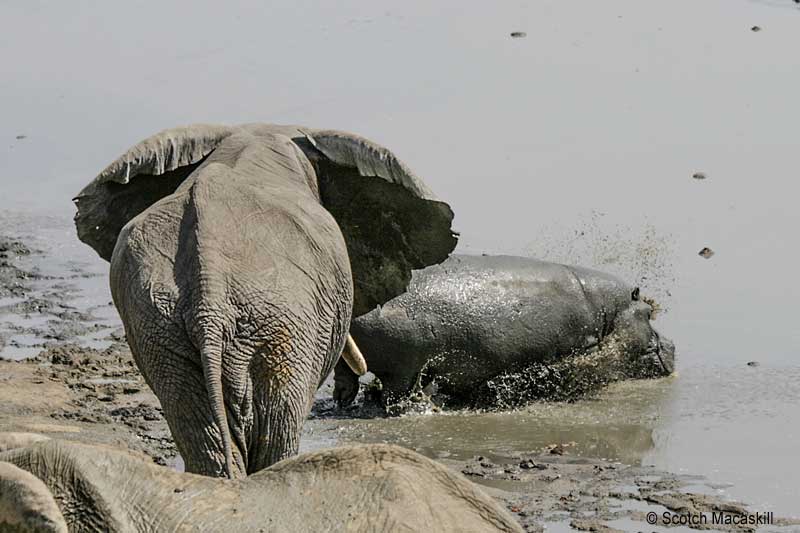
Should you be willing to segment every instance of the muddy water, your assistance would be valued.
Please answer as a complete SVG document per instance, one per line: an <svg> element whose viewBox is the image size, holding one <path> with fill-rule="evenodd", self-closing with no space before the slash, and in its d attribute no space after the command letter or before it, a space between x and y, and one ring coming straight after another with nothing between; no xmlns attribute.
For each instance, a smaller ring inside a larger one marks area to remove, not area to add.
<svg viewBox="0 0 800 533"><path fill-rule="evenodd" d="M413 415L394 419L309 422L310 435L322 441L371 442L398 443L435 458L467 459L479 453L497 460L533 453L543 453L554 444L564 444L568 454L617 461L627 464L652 465L678 473L705 475L716 489L716 494L748 503L755 509L777 510L791 516L797 514L799 467L793 458L797 448L798 436L796 428L799 369L764 369L757 372L750 368L706 367L682 372L677 376L656 381L631 382L614 385L594 399L568 404L541 404L513 413L460 413Z"/></svg>
<svg viewBox="0 0 800 533"><path fill-rule="evenodd" d="M672 386L671 380L663 380L659 383L634 382L613 387L596 400L567 404L538 404L517 412L485 413L454 413L407 416L385 420L359 420L345 425L338 430L342 439L395 441L430 455L458 459L471 458L477 450L503 457L519 454L543 453L553 443L565 444L570 454L583 455L637 465L654 447L654 430L664 401Z"/></svg>
<svg viewBox="0 0 800 533"><path fill-rule="evenodd" d="M797 320L797 170L800 76L794 53L800 44L800 13L793 1L710 0L574 2L419 2L274 2L269 8L235 0L221 13L216 2L195 2L191 14L165 5L158 17L134 3L96 6L9 2L0 6L3 76L0 86L0 175L2 220L54 248L57 259L40 267L62 277L76 266L98 276L66 280L77 286L75 308L97 313L99 323L113 325L104 264L77 243L69 224L69 198L94 174L131 143L160 129L184 123L269 121L339 128L359 132L391 147L455 207L462 251L528 254L601 268L635 280L665 308L656 326L678 345L678 376L657 382L622 384L590 402L532 408L519 413L424 416L368 421L314 420L308 425L307 447L349 440L382 440L405 443L435 456L468 454L490 447L498 454L537 449L555 442L573 443L570 452L706 475L758 509L800 515L800 465L795 456L800 443L800 331ZM709 260L697 255L704 246L716 252ZM36 338L20 337L19 347L36 345ZM510 31L526 31L526 38L510 39ZM4 315L0 322L29 319Z"/></svg>
<svg viewBox="0 0 800 533"><path fill-rule="evenodd" d="M37 355L46 343L75 342L83 346L100 349L111 345L110 335L120 333L121 324L117 313L112 304L108 288L107 265L97 261L86 247L77 245L68 218L10 212L0 213L0 233L19 239L34 253L13 258L14 263L26 276L19 281L25 296L11 295L0 298L0 343L3 359L21 359Z"/></svg>

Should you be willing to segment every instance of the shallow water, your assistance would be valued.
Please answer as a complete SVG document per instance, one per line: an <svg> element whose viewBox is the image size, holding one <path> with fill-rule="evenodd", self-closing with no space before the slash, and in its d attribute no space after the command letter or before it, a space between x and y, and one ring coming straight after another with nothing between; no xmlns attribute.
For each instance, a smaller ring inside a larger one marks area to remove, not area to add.
<svg viewBox="0 0 800 533"><path fill-rule="evenodd" d="M3 224L14 227L13 212L42 217L21 226L54 249L59 260L42 267L64 276L72 260L101 275L108 267L74 238L69 200L91 177L135 141L160 129L186 123L269 121L345 129L366 135L392 148L455 208L461 251L528 254L601 268L638 282L666 308L654 325L677 344L677 378L617 386L596 401L563 406L537 406L519 413L409 417L397 420L310 422L307 446L328 445L343 439L399 441L435 456L531 451L556 441L575 442L571 452L707 475L756 509L800 516L800 463L795 459L800 440L800 331L796 323L800 287L797 282L797 125L800 121L800 73L794 56L800 42L800 11L792 1L709 0L574 2L417 2L274 2L268 7L235 0L222 13L215 2L195 2L191 15L165 4L159 17L133 3L118 4L7 2L0 5L0 59L6 72L0 84L0 139ZM78 279L80 308L106 305L110 299L105 276ZM709 260L697 255L706 245L716 252ZM510 31L526 31L525 39L510 39ZM691 179L700 170L708 179Z"/></svg>
<svg viewBox="0 0 800 533"><path fill-rule="evenodd" d="M799 463L793 459L799 437L796 428L783 422L796 420L797 400L800 394L800 369L745 368L711 367L683 371L677 376L654 381L634 381L613 385L596 399L566 404L538 404L513 413L454 413L431 415L412 415L394 419L341 421L319 420L310 422L316 435L332 435L344 442L385 442L405 445L431 457L465 459L480 455L496 459L546 452L548 445L563 443L571 455L601 458L628 464L645 464L683 474L701 474L720 487L716 494L743 501L756 510L771 510L791 516L797 514Z"/></svg>
<svg viewBox="0 0 800 533"><path fill-rule="evenodd" d="M22 280L31 287L25 297L0 297L0 338L4 339L6 345L0 347L0 357L18 360L34 356L40 352L44 344L56 341L62 334L58 327L67 325L55 315L64 312L89 319L77 321L84 326L91 326L92 330L76 335L67 335L70 342L97 349L104 349L112 343L107 336L122 327L119 317L111 302L108 286L108 266L98 260L91 250L77 242L69 218L65 216L47 216L36 213L0 212L0 234L21 239L34 252L29 255L18 257L14 262L20 269L37 274L36 278ZM24 303L29 299L44 300L55 304L52 309L34 309L18 312L13 306Z"/></svg>

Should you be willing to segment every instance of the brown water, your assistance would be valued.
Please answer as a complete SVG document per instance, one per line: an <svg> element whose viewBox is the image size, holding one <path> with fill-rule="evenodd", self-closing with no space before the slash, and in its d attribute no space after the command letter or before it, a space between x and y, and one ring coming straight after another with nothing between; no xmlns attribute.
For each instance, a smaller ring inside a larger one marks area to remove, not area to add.
<svg viewBox="0 0 800 533"><path fill-rule="evenodd" d="M626 382L613 385L596 399L567 404L538 404L517 412L499 413L458 413L414 415L391 419L342 421L316 420L309 422L307 449L336 442L385 442L403 445L434 458L467 459L480 454L501 459L528 453L542 453L552 444L567 444L567 454L605 459L630 464L652 465L681 474L702 474L727 497L745 501L755 509L773 510L789 515L797 515L799 465L793 458L797 449L798 435L796 427L800 369L702 367L662 380Z"/></svg>
<svg viewBox="0 0 800 533"><path fill-rule="evenodd" d="M796 458L800 437L800 331L797 327L798 161L800 11L793 1L706 0L575 2L548 0L537 2L272 2L268 6L239 0L227 3L196 1L190 12L172 5L145 8L138 4L4 2L0 7L0 62L5 70L0 85L0 185L0 209L58 221L41 232L60 254L101 273L107 267L77 243L69 224L69 198L106 164L134 142L158 130L185 123L273 121L352 130L391 147L454 206L462 251L527 254L597 267L636 280L667 309L655 325L678 346L678 376L657 382L622 384L598 400L563 406L539 406L519 413L409 417L397 420L311 422L307 446L366 439L401 442L435 456L534 450L555 441L574 442L573 452L706 475L758 509L800 516L800 463ZM85 296L99 305L109 300L103 277ZM706 245L716 252L709 260L697 255ZM526 38L510 39L511 31L526 31ZM691 179L700 170L707 179Z"/></svg>

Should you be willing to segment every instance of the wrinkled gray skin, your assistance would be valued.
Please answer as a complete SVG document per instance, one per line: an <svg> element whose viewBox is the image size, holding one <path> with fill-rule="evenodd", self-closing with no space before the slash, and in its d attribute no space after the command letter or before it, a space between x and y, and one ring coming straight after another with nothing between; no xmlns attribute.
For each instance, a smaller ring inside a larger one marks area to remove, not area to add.
<svg viewBox="0 0 800 533"><path fill-rule="evenodd" d="M297 453L302 425L317 389L342 354L350 318L403 292L413 270L443 260L457 242L450 228L452 212L388 150L349 133L284 126L253 124L235 127L199 125L164 131L139 143L102 172L77 198L76 224L80 238L111 262L111 291L137 365L158 398L187 471L213 476L242 477Z"/></svg>
<svg viewBox="0 0 800 533"><path fill-rule="evenodd" d="M650 327L651 306L640 300L637 289L608 274L587 269L520 257L453 255L443 263L415 272L407 293L352 321L350 332L366 358L368 368L382 381L384 403L391 404L417 387L435 383L433 388L457 404L474 404L489 400L478 396L486 392L485 383L500 375L516 372L535 364L551 365L572 355L594 351L611 345L623 361L622 377L650 377L666 375L673 371L674 345ZM336 368L334 397L341 403L349 404L358 392L357 376L340 364ZM517 381L513 386L528 390L527 384Z"/></svg>
<svg viewBox="0 0 800 533"><path fill-rule="evenodd" d="M40 479L28 472L10 463L0 461L0 531L8 533L68 533L66 523L56 503L50 490Z"/></svg>
<svg viewBox="0 0 800 533"><path fill-rule="evenodd" d="M503 508L471 482L419 454L396 446L378 445L337 448L290 458L244 479L228 480L176 472L124 451L57 440L0 453L0 502L0 531L147 533L165 533L177 531L293 532L297 533L415 531L472 532L522 532L521 528Z"/></svg>

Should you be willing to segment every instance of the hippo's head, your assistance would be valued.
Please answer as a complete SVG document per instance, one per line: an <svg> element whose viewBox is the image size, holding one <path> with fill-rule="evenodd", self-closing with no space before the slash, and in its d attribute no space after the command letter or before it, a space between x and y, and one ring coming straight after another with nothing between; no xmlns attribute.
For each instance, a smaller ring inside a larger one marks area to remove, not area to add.
<svg viewBox="0 0 800 533"><path fill-rule="evenodd" d="M651 325L653 310L652 306L640 299L639 288L634 288L630 296L630 303L617 314L614 321L613 334L617 341L624 346L624 352L631 357L630 362L635 369L634 373L638 374L642 377L654 377L668 375L674 371L674 356L675 348L672 342L658 333Z"/></svg>

